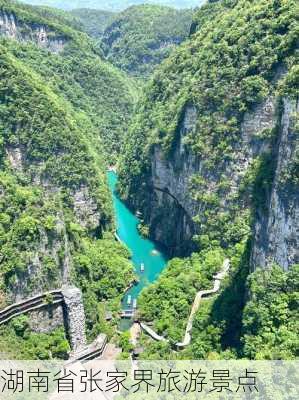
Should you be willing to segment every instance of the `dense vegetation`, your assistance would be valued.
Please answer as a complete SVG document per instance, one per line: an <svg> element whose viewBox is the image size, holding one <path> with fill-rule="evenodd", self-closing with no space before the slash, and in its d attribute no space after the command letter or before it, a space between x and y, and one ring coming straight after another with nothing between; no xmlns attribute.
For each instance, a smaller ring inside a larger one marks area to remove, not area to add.
<svg viewBox="0 0 299 400"><path fill-rule="evenodd" d="M134 76L149 75L158 64L171 53L172 49L186 38L189 33L191 22L191 10L185 10L178 11L168 7L145 5L131 7L116 16L113 21L105 30L102 40L102 47L106 56L108 61Z"/></svg>
<svg viewBox="0 0 299 400"><path fill-rule="evenodd" d="M200 159L201 165L200 171L190 178L190 193L200 212L194 219L198 227L198 234L193 237L200 255L207 250L222 252L233 258L232 278L220 298L206 302L197 316L193 334L195 344L181 357L204 358L214 351L214 357L293 358L297 356L296 341L284 333L290 326L295 327L296 318L293 300L298 294L298 288L293 288L289 298L285 298L283 286L278 282L288 280L288 274L280 271L281 277L272 277L270 273L257 272L249 278L252 292L256 290L255 281L265 274L269 282L267 298L263 304L260 288L245 307L246 281L249 270L248 265L251 230L256 207L264 205L273 177L273 156L262 155L254 161L241 182L237 192L233 192L229 165L236 163L241 134L241 123L245 113L271 94L279 98L286 94L296 99L298 91L298 59L296 51L298 33L297 4L294 0L281 1L277 0L269 1L225 0L204 5L195 15L190 39L181 45L158 69L146 89L126 141L126 150L122 165L120 188L124 198L130 203L142 208L152 190L150 177L154 145L161 148L167 161L171 163L178 141L181 124L186 108L192 104L198 111L196 127L183 138L183 145ZM165 332L172 340L181 337L185 319L188 314L195 289L194 284L188 285L182 290L178 281L191 282L193 274L198 274L199 266L189 267L193 257L181 263L172 261L153 287L145 290L142 296L140 313L148 320L152 320L159 333ZM283 316L274 321L274 313L270 308L265 318L265 325L256 323L259 312L276 296L288 319ZM146 350L146 357L151 352L166 357L170 350L163 344L154 344ZM268 146L272 146L276 139L276 130L260 133L267 136ZM289 166L288 176L293 185L297 184L293 174L299 164ZM275 74L282 68L286 71L281 80L274 79ZM162 303L162 311L159 315L156 310ZM170 296L170 290L174 293L175 303ZM207 287L207 282L202 282L202 287ZM150 294L156 294L153 301Z"/></svg>
<svg viewBox="0 0 299 400"><path fill-rule="evenodd" d="M110 25L117 14L113 12L108 11L91 9L85 8L81 8L77 9L71 10L71 14L75 17L80 21L85 32L92 37L97 39L101 38L107 26Z"/></svg>
<svg viewBox="0 0 299 400"><path fill-rule="evenodd" d="M67 25L62 24L56 16L56 12L52 11L53 16L49 18L49 10L41 8L34 9L34 13L31 6L17 6L10 2L1 0L0 4L3 10L17 13L18 20L20 25L20 32L32 29L34 23L47 26L50 33L49 40L62 39L64 46L63 52L58 54L43 52L35 46L17 44L9 41L5 46L11 46L11 50L17 58L22 58L24 62L29 63L33 68L38 69L42 79L50 85L55 94L61 95L70 102L80 117L83 125L93 123L87 130L98 142L97 147L101 146L102 141L108 153L113 158L119 149L123 133L126 129L133 107L135 96L135 91L131 83L125 76L102 60L101 55L92 42L85 34L72 29ZM88 117L88 121L84 121L84 114Z"/></svg>
<svg viewBox="0 0 299 400"><path fill-rule="evenodd" d="M208 359L212 360L245 358L258 360L297 359L299 354L298 336L299 332L298 319L298 305L299 286L298 265L294 265L289 272L285 272L279 266L274 266L266 270L258 269L249 276L245 289L250 293L250 299L244 307L244 298L240 298L240 289L244 293L244 285L247 273L245 265L235 269L232 278L225 283L225 287L221 294L215 298L208 300L203 300L194 320L191 345L179 353L173 351L172 343L182 339L184 333L183 328L188 317L186 309L190 310L190 305L184 305L183 309L179 311L179 306L189 297L180 290L178 281L174 279L173 263L169 272L165 272L159 281L155 284L155 288L144 292L141 300L148 299L150 293L156 296L155 302L151 302L154 311L145 314L150 307L142 302L142 309L145 317L155 318L155 327L160 333L164 333L171 339L170 344L153 342L145 334L141 340L144 350L142 357L146 359ZM155 313L154 305L162 302L162 314ZM165 302L169 302L169 314L164 307ZM184 277L184 283L189 278ZM168 293L168 298L163 297ZM172 296L176 300L172 302ZM169 291L171 287L171 296Z"/></svg>
<svg viewBox="0 0 299 400"><path fill-rule="evenodd" d="M231 193L231 180L227 166L232 165L237 156L236 148L240 140L241 123L244 113L271 94L281 95L286 90L286 82L291 81L295 85L298 72L295 48L297 35L296 4L291 0L283 2L277 1L262 1L249 3L245 1L224 1L203 6L195 17L194 33L186 43L180 46L155 74L138 106L139 112L136 116L126 142L126 151L123 164L124 168L120 178L122 183L121 187L123 194L129 202L138 198L142 201L152 189L147 186L147 176L150 172L153 145L160 145L166 157L170 160L177 144L180 124L187 106L193 104L200 111L196 124L196 129L184 137L184 145L201 159L201 171L190 177L190 192L193 200L199 203L198 209L205 210L195 217L195 221L200 227L200 234L194 238L201 249L212 241L217 242L226 247L241 240L249 231L248 198L255 203L263 196L272 174L268 159L263 155L252 164L238 193ZM286 66L288 71L283 81L277 88L273 77L278 67ZM264 132L269 142L275 139L275 132ZM226 210L222 206L222 198L227 198Z"/></svg>
<svg viewBox="0 0 299 400"><path fill-rule="evenodd" d="M174 343L182 340L187 321L196 293L202 288L209 288L214 274L219 271L223 261L223 252L216 250L212 250L198 254L194 254L190 259L181 259L175 258L170 261L166 269L160 276L157 282L153 284L147 289L144 290L139 300L140 316L144 321L154 321L154 328L158 333L171 339Z"/></svg>
<svg viewBox="0 0 299 400"><path fill-rule="evenodd" d="M146 3L153 4L158 4L175 7L182 8L197 7L204 1L198 0L83 0L23 0L23 2L34 5L45 5L65 9L72 9L85 7L91 9L98 9L112 11L118 11L123 10L129 7L134 5L138 5Z"/></svg>
<svg viewBox="0 0 299 400"><path fill-rule="evenodd" d="M225 308L229 305L223 294L217 303L212 301L208 302L201 309L196 318L193 334L195 339L188 354L196 358L216 357L220 358L226 355L230 358L241 357L260 360L265 359L293 359L298 358L299 347L298 338L299 329L298 324L298 297L299 291L298 282L298 266L294 265L289 272L284 272L278 265L266 270L258 269L249 277L247 285L250 295L250 299L243 310L242 321L242 329L240 333L240 340L235 347L229 346L227 341L223 340L223 334L226 328L224 314L229 314Z"/></svg>
<svg viewBox="0 0 299 400"><path fill-rule="evenodd" d="M280 267L276 266L268 270L257 269L250 277L248 286L251 297L244 310L242 340L244 355L249 358L262 359L291 359L298 358L299 354L299 326L298 322L299 302L299 265L293 265L289 272L284 272Z"/></svg>
<svg viewBox="0 0 299 400"><path fill-rule="evenodd" d="M0 1L1 11L15 16L16 24L15 37L22 41L0 36L0 248L0 282L2 307L18 298L48 289L61 287L63 283L71 282L81 287L83 293L89 338L93 338L100 332L99 321L103 324L106 307L113 311L119 310L121 294L133 279L132 268L128 260L129 254L122 246L115 242L112 232L114 228L111 200L106 181L105 169L109 160L105 159L104 142L112 160L121 139L117 136L125 127L133 107L133 92L129 83L121 73L103 61L90 39L83 33L64 24L64 15L51 10L20 5L7 1ZM1 329L1 341L5 334L14 348L24 358L44 358L51 353L51 357L65 357L65 339L63 333L55 332L48 337L31 333L24 324L24 334L19 335L14 326ZM34 39L39 26L46 27L48 42L41 44ZM55 42L63 42L63 48L55 52ZM102 312L95 313L101 302ZM76 204L83 197L84 204ZM60 345L64 348L64 352L59 352ZM108 333L112 330L104 326Z"/></svg>
<svg viewBox="0 0 299 400"><path fill-rule="evenodd" d="M99 332L104 332L110 335L113 333L110 326L105 324L105 313L108 311L118 312L121 299L125 290L133 280L132 266L128 259L130 255L127 249L115 241L114 237L110 234L106 234L102 240L95 241L91 241L87 238L83 239L82 244L77 250L74 256L74 280L82 289L85 301L86 324L88 331L89 338L95 338Z"/></svg>
<svg viewBox="0 0 299 400"><path fill-rule="evenodd" d="M24 360L33 360L37 359L41 360L54 359L67 359L70 347L65 335L64 328L57 329L49 334L35 333L30 329L28 318L29 317L23 316L16 318L6 326L0 327L0 352L1 358Z"/></svg>

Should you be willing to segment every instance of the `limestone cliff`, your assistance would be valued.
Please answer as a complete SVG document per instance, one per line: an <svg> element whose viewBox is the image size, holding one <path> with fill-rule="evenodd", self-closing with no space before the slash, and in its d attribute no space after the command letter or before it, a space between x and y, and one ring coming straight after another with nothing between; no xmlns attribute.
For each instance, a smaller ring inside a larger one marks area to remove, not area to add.
<svg viewBox="0 0 299 400"><path fill-rule="evenodd" d="M20 19L13 13L8 12L0 9L0 36L3 36L20 41L27 42L32 42L38 45L39 47L44 48L54 53L58 53L63 50L66 40L65 36L56 32L48 26L43 24L25 21L20 18Z"/></svg>
<svg viewBox="0 0 299 400"><path fill-rule="evenodd" d="M293 181L288 178L288 169L296 162L295 159L298 155L298 132L295 125L298 121L299 103L294 100L284 99L282 115L279 124L280 131L274 155L275 159L274 166L274 179L272 185L272 189L265 209L258 209L256 219L251 263L253 267L260 266L266 266L270 264L275 263L287 270L290 265L299 263L299 197L298 188Z"/></svg>
<svg viewBox="0 0 299 400"><path fill-rule="evenodd" d="M146 182L147 188L143 193L143 198L138 197L134 207L141 207L146 221L149 225L152 238L164 244L175 254L185 254L195 248L191 237L201 233L201 226L196 221L196 215L206 213L207 205L192 195L192 181L199 173L206 180L209 194L215 193L218 186L220 177L229 179L230 185L225 196L221 200L219 215L230 211L234 204L238 203L240 214L245 213L249 203L240 197L240 189L257 160L266 156L277 159L271 193L265 193L267 207L257 207L252 260L253 268L275 262L286 268L290 265L299 261L297 252L298 246L299 212L298 191L288 183L282 183L284 171L295 160L296 138L294 124L295 114L298 109L294 101L283 99L283 113L280 112L280 104L278 98L270 96L263 102L256 105L252 111L246 113L240 128L241 140L234 145L232 159L223 163L219 171L205 167L207 160L193 153L184 143L184 137L195 128L198 112L194 106L186 106L175 147L170 158L166 157L159 145L153 147L151 158L150 173Z"/></svg>
<svg viewBox="0 0 299 400"><path fill-rule="evenodd" d="M124 155L120 177L120 189L122 195L132 207L142 212L152 238L164 244L176 255L189 254L195 249L201 250L213 247L230 248L254 236L253 254L251 258L253 268L276 261L285 268L298 261L296 254L298 230L298 181L295 177L298 153L295 149L296 140L294 119L297 76L298 72L296 54L298 46L294 29L296 17L293 0L289 0L283 5L279 2L237 0L226 2L209 2L196 13L189 40L182 44L155 74L146 91L128 138L127 151ZM266 38L275 37L275 43L269 42Z"/></svg>

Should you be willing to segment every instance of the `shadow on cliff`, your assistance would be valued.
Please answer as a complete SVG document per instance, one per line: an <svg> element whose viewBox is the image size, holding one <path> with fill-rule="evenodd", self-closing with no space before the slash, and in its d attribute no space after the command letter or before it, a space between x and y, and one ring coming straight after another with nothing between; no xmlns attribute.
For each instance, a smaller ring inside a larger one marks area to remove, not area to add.
<svg viewBox="0 0 299 400"><path fill-rule="evenodd" d="M249 272L249 263L251 248L251 242L249 239L246 246L239 263L230 277L229 283L215 300L212 307L212 311L210 317L210 322L215 326L224 326L221 338L221 346L224 350L228 348L234 348L240 354L242 346L240 341L242 330L242 324L243 310L246 303L247 294L246 283Z"/></svg>
<svg viewBox="0 0 299 400"><path fill-rule="evenodd" d="M260 158L260 162L251 182L249 181L245 191L239 194L244 199L250 199L246 206L251 208L251 227L252 237L248 239L245 248L238 264L233 267L233 271L230 277L229 283L215 300L212 307L212 311L210 317L210 322L215 326L224 326L221 337L221 345L222 349L233 348L242 356L242 344L241 340L243 312L249 294L246 285L248 275L252 272L251 259L253 247L255 243L254 239L255 235L255 224L260 218L261 213L267 214L274 176L275 154L263 154ZM275 146L276 136L272 145L272 153Z"/></svg>

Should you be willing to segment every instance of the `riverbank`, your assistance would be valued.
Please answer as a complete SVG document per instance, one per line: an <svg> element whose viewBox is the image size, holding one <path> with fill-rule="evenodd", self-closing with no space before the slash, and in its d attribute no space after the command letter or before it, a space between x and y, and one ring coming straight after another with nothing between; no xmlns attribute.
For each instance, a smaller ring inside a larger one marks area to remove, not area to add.
<svg viewBox="0 0 299 400"><path fill-rule="evenodd" d="M139 233L138 228L140 221L138 217L134 215L121 199L118 196L116 192L117 178L116 170L114 166L110 166L107 174L109 187L112 193L116 224L116 230L115 234L116 238L126 245L132 254L132 261L138 282L126 291L122 303L123 310L137 307L138 303L138 298L143 288L154 282L159 276L166 266L168 259L166 255L161 248L150 240L145 238ZM124 329L128 329L132 326L132 321L127 321L123 323Z"/></svg>

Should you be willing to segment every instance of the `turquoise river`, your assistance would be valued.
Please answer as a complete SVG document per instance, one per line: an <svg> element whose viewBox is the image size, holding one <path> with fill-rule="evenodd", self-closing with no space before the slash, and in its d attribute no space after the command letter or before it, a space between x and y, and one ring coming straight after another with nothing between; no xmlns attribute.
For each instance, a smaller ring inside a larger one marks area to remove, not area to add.
<svg viewBox="0 0 299 400"><path fill-rule="evenodd" d="M143 288L156 280L159 275L166 265L167 261L167 257L157 245L151 241L143 238L139 233L137 227L140 221L126 206L119 198L116 193L117 175L112 171L108 171L108 182L112 194L117 227L117 233L121 241L128 247L132 254L132 260L139 283L133 286L126 294L123 299L123 309L131 309L135 299L138 305L138 296ZM125 322L122 327L125 328ZM141 267L143 263L143 268Z"/></svg>

